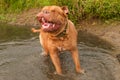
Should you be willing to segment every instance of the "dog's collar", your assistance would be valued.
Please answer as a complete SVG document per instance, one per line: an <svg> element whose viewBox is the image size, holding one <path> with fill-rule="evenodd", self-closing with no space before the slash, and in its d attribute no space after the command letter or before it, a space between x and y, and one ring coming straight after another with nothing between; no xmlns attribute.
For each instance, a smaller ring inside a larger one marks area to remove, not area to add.
<svg viewBox="0 0 120 80"><path fill-rule="evenodd" d="M65 37L63 36L67 35L68 22L67 22L65 27L63 31L56 35L54 36L57 37Z"/></svg>

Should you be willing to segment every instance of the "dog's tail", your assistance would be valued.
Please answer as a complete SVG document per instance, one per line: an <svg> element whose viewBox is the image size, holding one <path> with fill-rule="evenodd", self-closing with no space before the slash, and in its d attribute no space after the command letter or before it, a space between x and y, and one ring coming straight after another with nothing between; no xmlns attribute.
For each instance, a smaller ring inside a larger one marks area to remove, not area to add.
<svg viewBox="0 0 120 80"><path fill-rule="evenodd" d="M35 33L39 32L40 34L41 29L30 28L32 29L30 30L34 33Z"/></svg>

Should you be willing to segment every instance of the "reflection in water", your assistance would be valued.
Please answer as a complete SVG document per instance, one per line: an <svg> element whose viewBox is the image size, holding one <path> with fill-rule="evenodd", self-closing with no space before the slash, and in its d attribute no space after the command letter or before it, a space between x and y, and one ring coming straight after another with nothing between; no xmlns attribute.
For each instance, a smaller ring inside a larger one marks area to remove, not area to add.
<svg viewBox="0 0 120 80"><path fill-rule="evenodd" d="M30 28L26 27L20 27L22 26L17 27L19 26L14 26L2 24L0 24L0 42L10 41L15 40L27 39L33 36L34 36L30 30Z"/></svg>

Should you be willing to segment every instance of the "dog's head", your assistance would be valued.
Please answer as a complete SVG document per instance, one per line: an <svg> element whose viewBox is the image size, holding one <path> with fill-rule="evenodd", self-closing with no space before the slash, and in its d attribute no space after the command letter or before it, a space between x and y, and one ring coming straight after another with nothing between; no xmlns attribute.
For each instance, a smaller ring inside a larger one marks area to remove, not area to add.
<svg viewBox="0 0 120 80"><path fill-rule="evenodd" d="M42 27L43 30L49 32L54 32L58 30L59 30L66 25L68 17L67 19L68 9L66 6L62 7L56 6L46 6L40 11L41 12L37 14L37 18L40 23L41 23Z"/></svg>

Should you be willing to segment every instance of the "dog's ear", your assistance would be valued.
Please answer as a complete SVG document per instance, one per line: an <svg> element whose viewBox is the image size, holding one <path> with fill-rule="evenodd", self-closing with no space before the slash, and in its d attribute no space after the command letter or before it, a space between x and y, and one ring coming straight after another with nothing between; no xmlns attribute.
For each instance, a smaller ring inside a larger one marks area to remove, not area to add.
<svg viewBox="0 0 120 80"><path fill-rule="evenodd" d="M61 8L67 15L69 12L68 7L66 6L62 6Z"/></svg>

